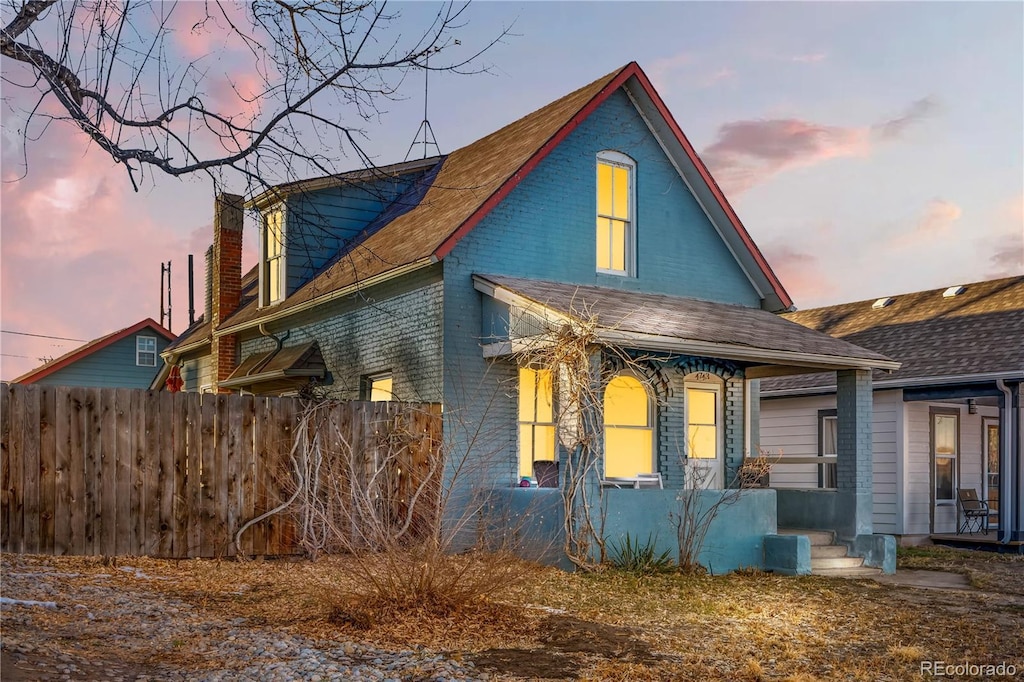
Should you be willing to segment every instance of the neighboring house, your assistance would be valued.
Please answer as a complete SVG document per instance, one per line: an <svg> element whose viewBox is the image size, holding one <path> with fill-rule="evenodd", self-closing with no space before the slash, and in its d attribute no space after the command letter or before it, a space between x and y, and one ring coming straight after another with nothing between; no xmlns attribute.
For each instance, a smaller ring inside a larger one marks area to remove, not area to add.
<svg viewBox="0 0 1024 682"><path fill-rule="evenodd" d="M161 369L160 355L175 337L172 333L151 319L145 319L131 326L96 339L62 356L48 362L13 380L13 383L28 384L98 387L148 388Z"/></svg>
<svg viewBox="0 0 1024 682"><path fill-rule="evenodd" d="M641 69L634 62L449 155L283 185L248 203L259 216L259 264L243 277L241 267L242 199L228 194L217 198L208 272L212 273L204 316L162 354L169 365L179 366L186 389L281 394L317 385L342 398L379 398L443 403L449 459L469 458L493 486L506 490L568 459L551 422L558 391L550 374L514 358L537 328L576 315L582 306L598 319L597 342L636 353L645 367L642 378L623 371L603 391L605 430L601 478L622 487L659 473L666 490L608 490L609 533L653 534L666 543L676 536L668 521L679 489L687 485L686 462L699 462L714 489L729 485L750 448L751 380L809 369L838 371L847 409L840 417L840 429L857 429L870 405L870 371L899 365L879 354L786 321L776 314L792 307L788 295ZM765 564L763 537L776 532L775 492L765 489L747 494L728 533L713 533L707 560L717 570ZM852 432L839 451L840 480L846 506L834 516L840 537L861 548L871 544L870 509L862 503L870 491L870 440ZM532 488L513 493L528 496L547 492Z"/></svg>
<svg viewBox="0 0 1024 682"><path fill-rule="evenodd" d="M873 518L875 531L903 536L909 542L936 535L956 533L958 523L957 489L974 489L991 507L992 538L1001 541L1024 541L1024 461L1022 453L1021 383L1024 379L1024 276L1019 276L784 314L787 319L890 356L903 364L896 373L874 375ZM830 375L808 374L761 381L760 445L796 457L835 454L835 381ZM772 469L772 488L819 489L835 487L829 465L786 464ZM784 496L804 494L779 490L781 508Z"/></svg>

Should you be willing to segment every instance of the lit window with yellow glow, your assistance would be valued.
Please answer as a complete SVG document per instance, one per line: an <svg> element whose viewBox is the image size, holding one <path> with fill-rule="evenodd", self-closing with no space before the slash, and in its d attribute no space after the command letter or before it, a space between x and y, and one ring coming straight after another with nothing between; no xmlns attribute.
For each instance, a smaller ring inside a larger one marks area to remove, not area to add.
<svg viewBox="0 0 1024 682"><path fill-rule="evenodd" d="M518 417L519 425L519 477L534 477L533 461L554 461L556 452L556 431L554 422L552 374L550 370L521 367L519 371Z"/></svg>
<svg viewBox="0 0 1024 682"><path fill-rule="evenodd" d="M632 274L634 234L633 222L633 178L635 166L630 158L617 152L601 152L598 156L597 169L596 267L597 271L625 275Z"/></svg>
<svg viewBox="0 0 1024 682"><path fill-rule="evenodd" d="M374 402L394 400L393 391L393 377L390 375L382 375L370 378L369 393L369 400Z"/></svg>
<svg viewBox="0 0 1024 682"><path fill-rule="evenodd" d="M689 458L706 459L715 459L718 455L718 411L718 392L712 389L694 388L687 388L686 394L688 431L688 454Z"/></svg>
<svg viewBox="0 0 1024 682"><path fill-rule="evenodd" d="M262 261L261 273L262 301L264 305L274 303L284 298L284 230L283 211L277 209L267 213L264 218L264 227L262 237Z"/></svg>
<svg viewBox="0 0 1024 682"><path fill-rule="evenodd" d="M620 375L611 380L605 390L604 397L605 477L632 478L640 474L653 473L653 432L649 397L645 388L639 380L629 375Z"/></svg>

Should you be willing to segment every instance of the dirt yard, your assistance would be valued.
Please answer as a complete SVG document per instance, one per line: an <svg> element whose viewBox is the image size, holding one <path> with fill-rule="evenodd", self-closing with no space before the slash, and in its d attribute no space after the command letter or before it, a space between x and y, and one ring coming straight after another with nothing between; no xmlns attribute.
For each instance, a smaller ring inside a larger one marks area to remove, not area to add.
<svg viewBox="0 0 1024 682"><path fill-rule="evenodd" d="M1024 558L932 548L901 553L901 567L962 572L973 587L959 590L920 589L862 580L778 577L757 572L718 577L671 574L642 577L614 571L584 576L533 566L525 582L504 591L497 600L442 617L415 614L351 617L337 608L346 570L345 561L291 562L162 561L124 558L113 560L4 556L3 598L67 604L56 607L5 604L3 611L3 679L100 679L147 679L160 679L160 670L181 670L183 680L211 670L240 670L255 647L236 647L237 661L214 645L245 639L247 630L337 645L342 642L423 657L437 653L452 665L472 663L473 677L497 679L666 680L927 680L920 672L923 661L985 665L1012 664L1024 679ZM433 679L442 672L424 672L394 674L397 679ZM51 588L33 590L33 575L46 575ZM117 623L119 609L130 608L136 621Z"/></svg>

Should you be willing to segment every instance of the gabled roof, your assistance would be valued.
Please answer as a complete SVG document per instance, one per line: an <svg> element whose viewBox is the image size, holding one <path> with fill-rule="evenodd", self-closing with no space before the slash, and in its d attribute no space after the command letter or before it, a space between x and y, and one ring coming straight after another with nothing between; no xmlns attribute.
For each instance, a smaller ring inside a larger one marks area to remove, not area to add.
<svg viewBox="0 0 1024 682"><path fill-rule="evenodd" d="M14 379L11 383L26 384L31 384L47 376L121 340L148 328L170 341L175 339L174 334L151 319L147 318L133 325L93 340Z"/></svg>
<svg viewBox="0 0 1024 682"><path fill-rule="evenodd" d="M943 296L950 289L942 288L795 312L784 315L789 320L887 355L902 363L900 370L890 375L877 377L884 385L901 386L942 384L996 378L1024 377L1024 275L963 285L962 294ZM764 380L761 393L804 391L834 387L834 376L816 374Z"/></svg>
<svg viewBox="0 0 1024 682"><path fill-rule="evenodd" d="M697 355L707 355L762 365L770 364L821 369L854 368L895 368L899 365L883 355L793 323L771 312L755 308L672 296L492 275L473 275L477 289L499 300L535 314L542 309L567 317L592 316L597 325L596 332L600 340L631 348Z"/></svg>
<svg viewBox="0 0 1024 682"><path fill-rule="evenodd" d="M346 295L369 282L433 263L445 257L466 234L522 181L555 147L619 88L625 88L666 148L745 271L772 310L783 310L793 306L790 298L642 70L635 61L567 95L489 135L448 155L429 190L417 205L371 235L339 261L271 309L260 309L255 301L239 309L222 323L220 330L236 331L261 320L274 320L336 296Z"/></svg>

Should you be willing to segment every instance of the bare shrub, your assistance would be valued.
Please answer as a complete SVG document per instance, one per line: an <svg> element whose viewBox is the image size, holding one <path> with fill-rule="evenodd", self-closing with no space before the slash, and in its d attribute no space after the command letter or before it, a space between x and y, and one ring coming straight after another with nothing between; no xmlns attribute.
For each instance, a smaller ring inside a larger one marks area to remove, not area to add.
<svg viewBox="0 0 1024 682"><path fill-rule="evenodd" d="M727 488L719 491L710 488L714 477L711 471L697 460L682 457L687 486L677 494L677 509L670 517L676 527L679 547L678 565L681 571L691 573L705 571L699 560L709 530L722 510L736 503L746 489L761 487L761 481L766 477L777 458L762 450L760 456L753 458L746 457ZM720 493L710 504L704 505L705 492Z"/></svg>

